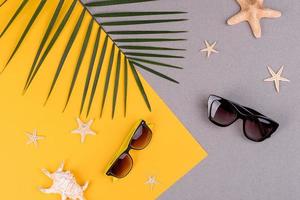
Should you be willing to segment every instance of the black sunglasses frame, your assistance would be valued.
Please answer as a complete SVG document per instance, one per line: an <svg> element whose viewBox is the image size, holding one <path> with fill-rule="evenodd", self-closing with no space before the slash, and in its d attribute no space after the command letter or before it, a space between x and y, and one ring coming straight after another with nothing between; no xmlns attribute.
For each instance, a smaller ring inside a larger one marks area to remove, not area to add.
<svg viewBox="0 0 300 200"><path fill-rule="evenodd" d="M215 95L210 95L208 99L208 117L210 121L216 125L221 127L225 127L229 126L235 122L239 119L243 119L243 132L245 137L250 140L256 142L261 142L268 138L270 138L272 134L276 131L279 126L279 124L273 120L266 116L250 108L243 106L231 101ZM212 104L216 101L223 101L231 105L234 109L236 113L236 115L235 120L234 120L230 123L225 125L217 122L213 120L213 119L211 115ZM247 131L245 129L245 124L247 119L253 120L254 121L258 121L258 118L265 120L272 124L274 128L269 134L265 136L261 139L256 140L251 138L247 135Z"/></svg>
<svg viewBox="0 0 300 200"><path fill-rule="evenodd" d="M138 129L143 126L147 127L148 129L152 131L145 121L143 120L142 119L140 123L134 130L130 140L129 141L128 147L123 151L113 163L107 171L106 174L108 176L114 176L111 170L117 162L120 157L124 154L127 154L131 160L132 164L127 174L126 174L122 177L115 177L118 178L123 178L127 176L131 171L133 167L133 159L130 154L130 150L142 150L146 148L149 144L152 138L152 132L151 134L151 138L150 138L148 143L143 147L145 148L140 148L140 149L132 147L131 144L132 141Z"/></svg>

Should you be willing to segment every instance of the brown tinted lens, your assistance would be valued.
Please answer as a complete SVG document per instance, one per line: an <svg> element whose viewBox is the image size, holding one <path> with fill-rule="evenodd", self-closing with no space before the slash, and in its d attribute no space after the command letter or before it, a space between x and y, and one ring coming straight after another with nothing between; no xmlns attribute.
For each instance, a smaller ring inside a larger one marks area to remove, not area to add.
<svg viewBox="0 0 300 200"><path fill-rule="evenodd" d="M263 139L263 134L259 125L257 121L255 120L253 120L247 119L245 122L244 128L246 136L252 140L257 141L259 141Z"/></svg>
<svg viewBox="0 0 300 200"><path fill-rule="evenodd" d="M152 136L152 132L150 128L149 128L145 122L142 122L138 128L136 130L134 135L133 136L130 144L131 148L138 150L143 149L150 143Z"/></svg>
<svg viewBox="0 0 300 200"><path fill-rule="evenodd" d="M233 106L227 102L222 100L216 100L212 103L211 107L210 114L211 121L212 120L218 124L225 126L229 125L230 124L237 119L237 114Z"/></svg>
<svg viewBox="0 0 300 200"><path fill-rule="evenodd" d="M126 176L130 171L132 167L133 163L132 159L130 155L126 153L123 153L113 165L109 171L108 174L113 176L117 178L122 178Z"/></svg>

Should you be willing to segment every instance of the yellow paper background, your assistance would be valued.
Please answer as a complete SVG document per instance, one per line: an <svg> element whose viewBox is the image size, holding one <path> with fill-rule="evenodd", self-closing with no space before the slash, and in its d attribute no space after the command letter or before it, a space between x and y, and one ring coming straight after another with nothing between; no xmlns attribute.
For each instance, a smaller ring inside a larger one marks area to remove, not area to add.
<svg viewBox="0 0 300 200"><path fill-rule="evenodd" d="M85 193L85 197L90 200L97 199L144 199L142 200L153 199L157 197L206 156L205 152L148 84L142 80L153 110L149 112L135 83L131 71L129 71L129 85L127 113L127 118L123 116L123 65L121 69L121 75L117 109L115 119L111 119L112 95L115 70L113 71L103 117L99 119L99 113L106 67L101 71L100 85L97 91L91 114L88 118L80 117L84 120L94 119L93 130L97 132L97 136L87 136L85 143L81 145L80 136L69 133L77 127L76 118L79 114L79 110L83 88L95 37L96 29L94 25L91 42L86 53L70 103L65 112L62 112L66 99L72 76L90 17L86 15L80 32L66 62L53 94L46 106L42 106L46 97L57 66L67 41L83 6L78 3L67 25L46 60L28 92L22 96L22 90L35 54L57 3L57 1L48 1L45 7L15 56L7 68L0 76L0 124L1 128L0 153L1 162L0 169L0 177L1 199L24 200L44 200L59 199L59 195L50 195L39 192L38 187L49 187L52 181L39 170L44 167L51 171L56 170L62 161L66 162L65 169L72 170L80 184L90 180L90 185ZM135 163L131 172L126 178L113 182L111 178L104 175L104 169L119 147L134 123L141 118L154 124L153 138L149 146L144 151L130 151ZM39 1L31 1L6 34L0 40L0 67L5 65L17 42ZM0 8L0 30L2 30L21 1L9 1L4 7ZM36 128L40 134L47 138L40 141L38 148L26 144L27 140L26 132L31 132ZM152 192L145 182L149 176L156 176L159 183ZM70 3L68 0L63 8L65 12ZM101 34L101 47L105 36ZM112 48L110 40L108 51ZM107 67L108 57L105 62Z"/></svg>

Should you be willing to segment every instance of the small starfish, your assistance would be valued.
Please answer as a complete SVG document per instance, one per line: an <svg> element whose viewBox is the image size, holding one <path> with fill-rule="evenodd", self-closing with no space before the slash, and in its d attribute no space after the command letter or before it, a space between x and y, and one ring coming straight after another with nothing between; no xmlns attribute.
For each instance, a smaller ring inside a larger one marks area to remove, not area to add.
<svg viewBox="0 0 300 200"><path fill-rule="evenodd" d="M146 180L145 184L150 185L150 189L153 190L155 185L159 184L159 182L157 181L155 176L149 176L147 182Z"/></svg>
<svg viewBox="0 0 300 200"><path fill-rule="evenodd" d="M77 117L77 122L79 127L71 132L75 134L80 134L81 136L81 143L84 143L86 135L96 135L96 133L90 129L91 124L92 126L93 120L88 121L90 122L84 123L78 118Z"/></svg>
<svg viewBox="0 0 300 200"><path fill-rule="evenodd" d="M37 135L37 131L38 130L34 129L33 133L26 133L27 136L29 140L28 140L27 144L31 144L33 143L37 148L38 144L38 140L41 140L45 138L44 136L39 136Z"/></svg>
<svg viewBox="0 0 300 200"><path fill-rule="evenodd" d="M217 53L219 52L215 49L214 48L217 42L215 42L212 44L210 44L206 39L205 42L206 48L202 49L201 48L201 52L207 52L207 58L209 58L212 53Z"/></svg>
<svg viewBox="0 0 300 200"><path fill-rule="evenodd" d="M260 39L261 35L261 32L260 19L265 18L277 18L281 16L281 13L282 12L263 7L263 0L236 0L239 5L240 5L241 9L237 14L228 19L227 24L230 25L234 25L244 21L247 21L249 24L255 37Z"/></svg>
<svg viewBox="0 0 300 200"><path fill-rule="evenodd" d="M272 77L268 78L263 81L267 82L274 81L276 90L279 94L280 88L280 81L284 81L289 82L291 81L289 80L288 79L281 76L281 75L283 71L284 66L282 66L276 74L269 66L268 69L268 70Z"/></svg>

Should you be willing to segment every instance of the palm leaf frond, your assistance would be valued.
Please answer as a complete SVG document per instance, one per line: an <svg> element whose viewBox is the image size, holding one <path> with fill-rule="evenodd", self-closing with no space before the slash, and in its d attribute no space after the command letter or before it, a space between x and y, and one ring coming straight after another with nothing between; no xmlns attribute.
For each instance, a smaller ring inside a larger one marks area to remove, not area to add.
<svg viewBox="0 0 300 200"><path fill-rule="evenodd" d="M22 2L16 11L13 16L5 27L3 31L1 32L0 37L1 38L3 36L10 26L21 12L25 6L28 2L28 0L23 0Z"/></svg>
<svg viewBox="0 0 300 200"><path fill-rule="evenodd" d="M130 56L143 57L153 57L168 58L185 58L182 56L166 55L164 54L157 54L143 53L129 52L126 54Z"/></svg>
<svg viewBox="0 0 300 200"><path fill-rule="evenodd" d="M89 102L87 112L87 116L90 112L91 106L94 99L95 94L99 80L102 67L104 60L105 55L107 50L108 39L108 35L106 35L106 37L102 47L101 53L97 67L96 71L92 88Z"/></svg>
<svg viewBox="0 0 300 200"><path fill-rule="evenodd" d="M26 87L25 90L28 88L35 77L41 66L49 53L51 49L54 45L56 41L60 35L65 25L69 19L74 9L77 2L77 0L73 0L72 4L71 5L65 15L57 29L54 34L48 45L41 56L40 57L38 64L37 63L35 67L34 65L34 70L30 70L32 71L32 74L30 74L29 73L27 81L28 80L25 84ZM51 93L51 89L50 92L48 93ZM84 11L85 13L85 10ZM49 98L49 95L48 96Z"/></svg>
<svg viewBox="0 0 300 200"><path fill-rule="evenodd" d="M148 24L161 23L172 22L176 22L185 21L188 19L167 19L163 20L138 20L122 21L105 22L102 23L103 26L124 26L133 25Z"/></svg>
<svg viewBox="0 0 300 200"><path fill-rule="evenodd" d="M185 57L177 54L186 50L181 47L168 46L171 43L185 41L181 35L187 31L181 30L172 30L169 28L151 28L157 24L182 23L188 19L181 17L186 12L168 10L162 11L133 11L115 12L117 11L107 12L106 6L129 5L135 3L150 3L159 0L98 0L93 2L83 3L78 0L72 0L67 7L67 11L63 14L63 5L68 4L63 0L59 1L50 19L34 58L24 87L24 92L28 89L37 75L44 63L46 59L68 22L78 2L82 5L80 15L76 16L77 20L69 37L58 64L46 99L46 103L55 87L63 69L68 56L80 30L84 28L83 23L85 16L88 14L90 18L81 46L80 50L71 80L64 109L66 108L79 81L79 75L81 71L83 60L89 47L93 30L93 26L97 26L96 36L92 46L92 54L89 58L89 62L86 74L82 77L85 77L80 106L80 113L81 115L87 103L86 117L90 114L97 90L101 84L103 88L101 91L100 116L102 116L110 88L112 88L112 117L114 118L116 112L121 84L123 85L124 95L124 116L126 116L127 110L127 101L129 89L129 73L131 73L139 91L149 111L152 109L146 92L136 68L140 68L155 75L172 82L179 83L176 80L158 71L153 69L153 67L157 68L162 67L178 69L183 68L160 60L180 59ZM37 20L47 1L48 0L40 0L32 16L7 62L7 65L12 59L32 27ZM24 11L24 7L28 4L29 0L22 0L18 8L0 34L0 38L4 35L14 22ZM105 66L106 71L103 80L99 78ZM91 12L89 8L93 8L96 12ZM60 15L64 15L59 23ZM124 81L120 82L122 76ZM107 57L108 63L105 62ZM104 8L102 12L100 8Z"/></svg>
<svg viewBox="0 0 300 200"><path fill-rule="evenodd" d="M182 67L177 66L164 63L160 62L153 61L139 58L133 57L128 57L129 60L138 61L143 63L152 64L152 65L166 67L178 69L182 69Z"/></svg>
<svg viewBox="0 0 300 200"><path fill-rule="evenodd" d="M108 90L111 74L113 65L115 50L115 46L113 43L112 49L110 55L110 60L109 62L107 71L106 76L104 88L103 93L103 95L101 109L100 118L102 115L105 103Z"/></svg>
<svg viewBox="0 0 300 200"><path fill-rule="evenodd" d="M142 94L143 98L146 103L147 106L150 111L152 110L151 106L146 93L142 83L136 70L132 63L133 62L129 62L130 67L132 71L134 77L139 89L141 94Z"/></svg>
<svg viewBox="0 0 300 200"><path fill-rule="evenodd" d="M91 34L92 28L93 28L93 24L94 22L92 18L91 18L85 37L80 54L77 62L76 67L74 72L73 77L69 91L67 99L65 106L65 108L66 108L68 104L76 82L78 75L83 59L84 56L86 51Z"/></svg>
<svg viewBox="0 0 300 200"><path fill-rule="evenodd" d="M160 77L173 82L175 83L179 83L179 82L172 78L170 78L170 77L163 74L157 71L145 66L146 65L143 65L137 62L131 61L132 64L139 67L140 68L141 68Z"/></svg>
<svg viewBox="0 0 300 200"><path fill-rule="evenodd" d="M8 1L6 0L4 1L0 4L0 8L1 7Z"/></svg>
<svg viewBox="0 0 300 200"><path fill-rule="evenodd" d="M154 42L166 42L179 41L183 41L186 39L179 39L163 38L123 38L121 39L116 39L115 42L119 42L122 43L122 42L126 43L130 42L128 43L137 43Z"/></svg>
<svg viewBox="0 0 300 200"><path fill-rule="evenodd" d="M159 31L143 30L126 31L119 30L121 31L108 31L107 33L110 35L145 35L152 34L150 35L161 34L167 34L182 33L186 33L186 31Z"/></svg>
<svg viewBox="0 0 300 200"><path fill-rule="evenodd" d="M117 65L115 79L114 87L113 98L112 114L112 118L114 118L115 111L117 98L118 92L119 83L120 73L121 57L121 51L119 51L118 54L117 61Z"/></svg>
<svg viewBox="0 0 300 200"><path fill-rule="evenodd" d="M85 5L89 7L95 7L106 6L122 4L139 3L144 2L157 1L155 0L112 0L114 1L110 0L105 0L103 1L99 1L87 3Z"/></svg>
<svg viewBox="0 0 300 200"><path fill-rule="evenodd" d="M27 87L27 83L29 82L30 77L34 70L34 68L36 65L44 47L49 37L54 25L57 20L59 14L63 5L64 0L60 0L52 17L45 33L43 37L42 42L41 42L38 50L35 57L32 65L31 68L30 72L25 85L24 90L25 91Z"/></svg>
<svg viewBox="0 0 300 200"><path fill-rule="evenodd" d="M100 26L97 31L95 42L94 44L93 51L89 66L88 73L87 73L85 85L83 93L81 106L80 110L80 114L82 113L86 98L90 82L93 69L95 62L98 49L100 39L101 35L101 31Z"/></svg>
<svg viewBox="0 0 300 200"><path fill-rule="evenodd" d="M74 29L70 37L66 47L60 61L59 66L58 66L53 80L46 100L47 101L51 94L58 79L65 62L67 57L69 53L81 26L84 16L86 11L84 10L83 9L78 19ZM42 63L40 59L40 61L39 64L38 64L31 80L33 80L33 79ZM48 46L44 54L41 59L43 59L45 54L47 51L47 49L52 48ZM30 84L29 82L28 85ZM56 33L58 33L57 31Z"/></svg>
<svg viewBox="0 0 300 200"><path fill-rule="evenodd" d="M94 14L94 17L100 17L104 18L111 17L127 17L140 16L144 16L151 15L149 16L161 15L165 15L182 14L186 12L178 12L172 11L174 12L118 12L102 13L98 13Z"/></svg>
<svg viewBox="0 0 300 200"><path fill-rule="evenodd" d="M30 20L21 36L13 52L9 58L6 64L4 69L2 70L4 70L15 54L19 48L26 36L31 27L38 16L42 10L46 2L46 0L42 0L39 4L33 15Z"/></svg>
<svg viewBox="0 0 300 200"><path fill-rule="evenodd" d="M127 59L124 58L124 115L126 118L127 110L127 101L128 85L128 70Z"/></svg>
<svg viewBox="0 0 300 200"><path fill-rule="evenodd" d="M155 50L164 51L185 51L185 49L174 48L162 47L145 46L129 45L121 45L119 46L121 49L134 50L147 50L151 51Z"/></svg>

